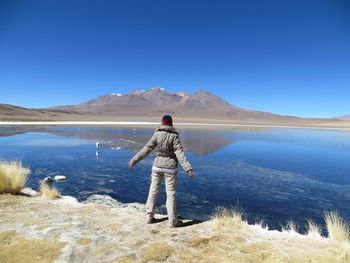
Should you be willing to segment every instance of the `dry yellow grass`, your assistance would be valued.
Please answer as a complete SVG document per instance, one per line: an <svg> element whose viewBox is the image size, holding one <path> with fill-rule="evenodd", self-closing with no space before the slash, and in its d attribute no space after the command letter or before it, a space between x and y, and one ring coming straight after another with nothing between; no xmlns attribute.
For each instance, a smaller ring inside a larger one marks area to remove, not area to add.
<svg viewBox="0 0 350 263"><path fill-rule="evenodd" d="M96 254L105 253L110 250L117 249L119 245L119 243L117 242L109 242L111 243L106 243L102 245L96 249L95 249L94 253Z"/></svg>
<svg viewBox="0 0 350 263"><path fill-rule="evenodd" d="M344 239L321 236L320 227L310 221L307 236L296 233L297 226L290 222L284 231L269 231L261 225L249 225L244 219L242 212L228 209L219 209L212 220L184 227L173 229L169 229L166 222L146 226L139 218L145 216L140 212L115 208L112 213L108 207L97 209L87 204L83 210L81 206L66 206L57 201L60 211L69 212L75 217L70 217L65 213L58 219L56 215L56 205L41 198L29 198L18 195L5 194L0 197L0 208L4 211L0 214L0 218L7 227L7 231L0 231L0 262L55 262L111 262L128 263L160 262L243 263L337 263L350 263L350 242ZM346 232L347 224L335 213L328 213L332 215L327 226L330 230L333 225L340 226L337 232ZM65 253L61 254L60 249L65 244L59 240L66 240L67 233L74 233L75 242L70 242ZM39 231L37 227L47 225L54 228L50 231ZM21 205L7 205L16 204L8 199L21 199ZM32 233L41 238L28 240ZM128 235L116 234L114 230L119 231L123 230ZM84 212L91 208L89 216ZM6 215L13 212L15 218ZM65 254L68 250L72 251L70 255Z"/></svg>
<svg viewBox="0 0 350 263"><path fill-rule="evenodd" d="M282 227L283 232L284 231L291 232L296 232L294 233L298 232L298 227L291 219L289 222L288 220L286 227Z"/></svg>
<svg viewBox="0 0 350 263"><path fill-rule="evenodd" d="M35 229L39 231L50 227L49 225L44 224L42 225L38 225Z"/></svg>
<svg viewBox="0 0 350 263"><path fill-rule="evenodd" d="M108 228L116 232L120 230L120 224L116 223L114 223L109 225L108 224Z"/></svg>
<svg viewBox="0 0 350 263"><path fill-rule="evenodd" d="M227 219L229 221L242 221L243 219L243 211L242 211L237 207L235 207L231 209L224 208L218 207L220 208L217 208L213 216L212 215L212 219L219 219L222 221L226 220Z"/></svg>
<svg viewBox="0 0 350 263"><path fill-rule="evenodd" d="M90 244L92 240L88 238L81 238L83 239L78 239L77 242L79 244L85 246Z"/></svg>
<svg viewBox="0 0 350 263"><path fill-rule="evenodd" d="M257 225L253 228L243 220L243 213L235 210L219 209L213 217L215 225L215 231L205 238L195 238L186 244L187 249L181 251L175 250L172 255L177 258L179 262L244 262L259 263L263 262L268 263L287 263L314 262L323 263L335 262L350 263L350 244L347 239L348 229L348 225L337 214L331 213L326 218L327 229L332 229L328 238L321 236L320 227L311 221L309 221L308 232L307 236L303 235L297 233L298 226L290 220L287 225L283 230L283 232L269 231Z"/></svg>
<svg viewBox="0 0 350 263"><path fill-rule="evenodd" d="M243 223L247 224L246 223L246 222L243 218L243 211L237 206L231 209L223 208L220 207L216 209L216 211L212 217L212 218L216 223L216 227L219 232L226 228L230 228L242 226Z"/></svg>
<svg viewBox="0 0 350 263"><path fill-rule="evenodd" d="M61 196L59 192L55 187L51 187L46 183L42 181L39 182L40 187L40 191L41 195L47 199L53 200L56 199L60 198L60 196Z"/></svg>
<svg viewBox="0 0 350 263"><path fill-rule="evenodd" d="M127 257L122 257L110 263L133 263L137 262L134 260L136 259L130 256L125 256Z"/></svg>
<svg viewBox="0 0 350 263"><path fill-rule="evenodd" d="M30 174L30 169L23 167L21 162L19 161L3 161L1 162L0 163L0 193L9 193L18 194L24 187L26 183L29 172Z"/></svg>
<svg viewBox="0 0 350 263"><path fill-rule="evenodd" d="M42 263L53 262L61 254L60 249L66 245L62 242L57 242L45 240L31 239L32 240L23 239L17 236L15 231L5 231L0 233L0 242L1 246L0 253L0 262L3 263L13 263L11 262L22 263L35 262Z"/></svg>
<svg viewBox="0 0 350 263"><path fill-rule="evenodd" d="M316 224L312 221L310 220L308 220L308 236L315 238L320 238L321 236L321 228Z"/></svg>
<svg viewBox="0 0 350 263"><path fill-rule="evenodd" d="M144 249L144 256L141 261L142 262L155 261L165 261L171 254L174 250L173 248L166 243L159 242L155 242L150 244L145 248Z"/></svg>
<svg viewBox="0 0 350 263"><path fill-rule="evenodd" d="M40 225L44 223L42 220L38 220L34 219L35 220L30 220L24 223L24 226L27 226Z"/></svg>
<svg viewBox="0 0 350 263"><path fill-rule="evenodd" d="M327 230L329 234L329 238L332 240L343 242L349 241L350 235L350 231L348 223L343 219L339 216L337 212L327 212L324 217L325 217L326 224Z"/></svg>

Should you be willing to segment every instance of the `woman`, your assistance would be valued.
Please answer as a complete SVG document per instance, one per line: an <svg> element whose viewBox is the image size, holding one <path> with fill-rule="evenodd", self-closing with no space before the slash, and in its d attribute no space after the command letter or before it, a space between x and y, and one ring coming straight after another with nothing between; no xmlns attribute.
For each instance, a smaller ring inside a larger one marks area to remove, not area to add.
<svg viewBox="0 0 350 263"><path fill-rule="evenodd" d="M166 204L168 217L170 225L170 227L178 227L183 225L183 222L178 220L176 212L176 195L177 173L178 161L189 176L193 178L193 172L190 164L187 160L184 153L182 144L179 139L178 133L173 126L172 117L169 115L164 115L162 119L162 124L154 133L152 137L148 142L129 162L129 168L133 167L133 166L147 156L154 148L156 152L153 164L151 178L152 178L146 205L147 219L147 223L151 224L155 222L154 216L155 212L155 207L163 177L165 177L165 182L167 198Z"/></svg>

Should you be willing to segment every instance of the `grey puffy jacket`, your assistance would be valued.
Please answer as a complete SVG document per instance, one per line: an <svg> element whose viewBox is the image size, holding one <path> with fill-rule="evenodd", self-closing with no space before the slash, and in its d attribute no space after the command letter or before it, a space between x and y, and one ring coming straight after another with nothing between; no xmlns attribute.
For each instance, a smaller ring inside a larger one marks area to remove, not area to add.
<svg viewBox="0 0 350 263"><path fill-rule="evenodd" d="M159 168L170 169L176 169L179 161L181 165L186 172L192 169L190 164L187 160L184 153L183 147L179 139L178 133L173 126L161 125L154 133L152 137L148 142L131 160L135 164L140 161L148 155L151 151L155 149L155 157L153 165Z"/></svg>

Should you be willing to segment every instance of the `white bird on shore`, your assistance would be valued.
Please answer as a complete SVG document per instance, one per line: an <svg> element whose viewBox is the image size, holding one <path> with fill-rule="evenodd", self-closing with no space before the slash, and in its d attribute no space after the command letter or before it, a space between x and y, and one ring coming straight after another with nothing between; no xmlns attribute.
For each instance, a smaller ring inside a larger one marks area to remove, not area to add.
<svg viewBox="0 0 350 263"><path fill-rule="evenodd" d="M96 142L96 151L100 150L99 149L99 147L100 143L98 142Z"/></svg>
<svg viewBox="0 0 350 263"><path fill-rule="evenodd" d="M44 182L49 185L51 185L51 184L54 180L52 177L48 176L47 177L43 179L43 183Z"/></svg>

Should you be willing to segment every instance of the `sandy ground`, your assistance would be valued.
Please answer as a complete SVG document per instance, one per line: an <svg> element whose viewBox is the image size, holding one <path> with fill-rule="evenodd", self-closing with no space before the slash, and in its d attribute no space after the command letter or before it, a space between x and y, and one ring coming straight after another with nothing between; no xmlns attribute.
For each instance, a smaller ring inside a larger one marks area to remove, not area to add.
<svg viewBox="0 0 350 263"><path fill-rule="evenodd" d="M165 215L156 215L158 222L154 224L145 224L144 205L135 203L131 204L123 204L107 196L92 195L85 203L78 203L73 197L65 196L57 200L48 200L38 196L30 196L2 194L0 198L0 262L4 263L53 262L59 263L67 262L78 263L101 262L202 262L238 262L261 263L288 262L292 263L309 262L350 262L350 243L337 241L322 237L317 234L301 235L292 230L286 230L282 232L270 231L259 225L249 225L238 217L218 218L205 222L194 222L190 220L184 220L185 227L170 229Z"/></svg>

